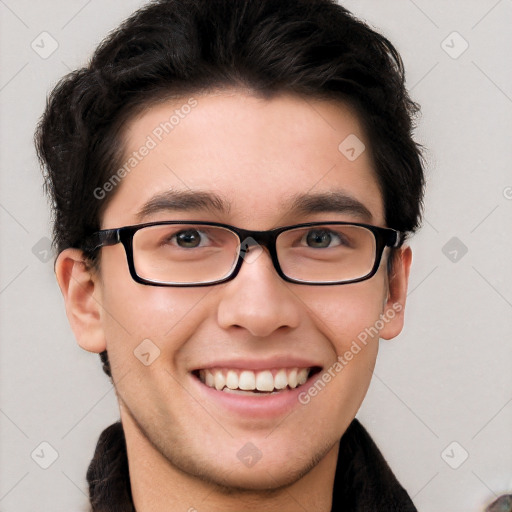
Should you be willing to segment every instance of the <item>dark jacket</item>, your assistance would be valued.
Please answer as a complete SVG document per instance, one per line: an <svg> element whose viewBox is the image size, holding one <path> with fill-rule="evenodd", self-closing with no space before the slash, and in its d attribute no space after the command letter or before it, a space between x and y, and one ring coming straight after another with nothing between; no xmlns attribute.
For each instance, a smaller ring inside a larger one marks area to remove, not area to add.
<svg viewBox="0 0 512 512"><path fill-rule="evenodd" d="M354 419L341 439L333 492L332 512L418 512L407 493L397 480L377 447L367 432L357 419ZM124 434L120 421L106 429L101 435L97 445L95 455L89 467L87 475L91 499L91 504L93 512L135 512L132 502Z"/></svg>
<svg viewBox="0 0 512 512"><path fill-rule="evenodd" d="M396 478L379 450L366 430L357 419L354 419L341 438L333 492L333 499L332 512L416 512L417 510L409 496Z"/></svg>

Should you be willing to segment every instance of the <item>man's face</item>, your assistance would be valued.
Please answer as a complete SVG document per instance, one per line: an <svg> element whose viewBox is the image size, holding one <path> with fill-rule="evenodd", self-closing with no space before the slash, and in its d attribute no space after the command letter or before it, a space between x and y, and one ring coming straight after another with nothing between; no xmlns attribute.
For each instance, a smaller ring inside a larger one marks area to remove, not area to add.
<svg viewBox="0 0 512 512"><path fill-rule="evenodd" d="M373 326L391 306L385 254L377 274L369 280L348 285L308 286L286 282L277 275L266 249L254 260L246 261L235 279L215 286L186 288L145 286L131 279L123 246L119 244L101 249L101 270L94 287L94 298L101 306L98 323L108 352L130 450L131 439L189 475L232 487L259 489L276 487L297 480L329 453L336 455L338 440L357 412L369 385L378 350L378 336L371 338L361 348L310 400L299 400L299 393L306 391L346 353L361 333ZM154 130L186 102L174 100L152 107L130 122L125 135L125 161L152 137L158 143L122 180L102 217L102 229L155 221L176 220L216 221L251 230L265 230L304 222L351 221L385 226L382 197L367 150L352 162L337 148L346 137L353 133L369 147L356 116L344 105L284 95L268 101L236 91L196 97L197 105L158 141ZM233 371L238 375L244 370L280 372L288 377L293 368L321 370L300 387L271 395L248 396L216 390L198 379L199 369ZM218 195L229 208L215 209L161 207L142 217L137 215L153 197L169 191L200 191ZM290 210L291 202L300 195L326 193L336 191L360 202L372 215L366 219L353 209L302 213ZM381 337L394 337L402 326L399 314L382 328ZM144 339L152 359L160 351L153 363L145 366L134 353Z"/></svg>

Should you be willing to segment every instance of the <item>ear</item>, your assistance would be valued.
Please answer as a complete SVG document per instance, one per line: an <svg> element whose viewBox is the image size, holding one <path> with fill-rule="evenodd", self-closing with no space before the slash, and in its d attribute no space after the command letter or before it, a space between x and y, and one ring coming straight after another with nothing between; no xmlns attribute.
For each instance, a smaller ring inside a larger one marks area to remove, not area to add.
<svg viewBox="0 0 512 512"><path fill-rule="evenodd" d="M383 313L385 324L380 333L380 338L389 340L395 337L402 331L404 323L404 316L408 285L410 269L412 261L412 252L411 248L407 246L400 249L395 253L391 274L388 279L388 284L387 297L385 301Z"/></svg>
<svg viewBox="0 0 512 512"><path fill-rule="evenodd" d="M99 281L97 274L90 267L81 250L69 248L60 253L55 264L56 277L65 302L67 316L78 343L84 349L91 352L99 353L106 349L106 343L102 327L100 311L101 307Z"/></svg>

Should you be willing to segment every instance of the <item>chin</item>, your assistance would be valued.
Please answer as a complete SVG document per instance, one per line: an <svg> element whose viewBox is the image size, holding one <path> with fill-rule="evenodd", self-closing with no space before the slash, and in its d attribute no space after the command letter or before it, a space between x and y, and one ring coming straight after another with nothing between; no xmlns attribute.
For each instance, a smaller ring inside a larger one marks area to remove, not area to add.
<svg viewBox="0 0 512 512"><path fill-rule="evenodd" d="M270 494L278 494L285 488L293 484L308 472L309 467L295 468L281 465L277 470L275 465L261 464L257 470L256 466L249 468L238 465L234 467L228 464L226 469L222 470L217 469L213 470L211 476L206 478L210 483L215 485L222 492L226 494L255 493L259 495L263 492ZM225 474L224 478L220 475Z"/></svg>

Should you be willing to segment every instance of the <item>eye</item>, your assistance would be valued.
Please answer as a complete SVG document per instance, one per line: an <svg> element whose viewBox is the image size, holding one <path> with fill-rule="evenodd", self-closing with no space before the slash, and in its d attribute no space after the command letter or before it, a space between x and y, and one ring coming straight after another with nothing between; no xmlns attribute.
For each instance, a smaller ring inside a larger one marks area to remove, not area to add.
<svg viewBox="0 0 512 512"><path fill-rule="evenodd" d="M317 229L311 230L305 235L305 241L308 247L317 248L323 248L332 247L331 243L336 242L334 245L340 245L343 241L338 233L331 230L325 229Z"/></svg>
<svg viewBox="0 0 512 512"><path fill-rule="evenodd" d="M189 229L187 230L181 231L172 237L176 239L177 245L184 248L193 248L198 247L201 243L201 232L195 229Z"/></svg>

